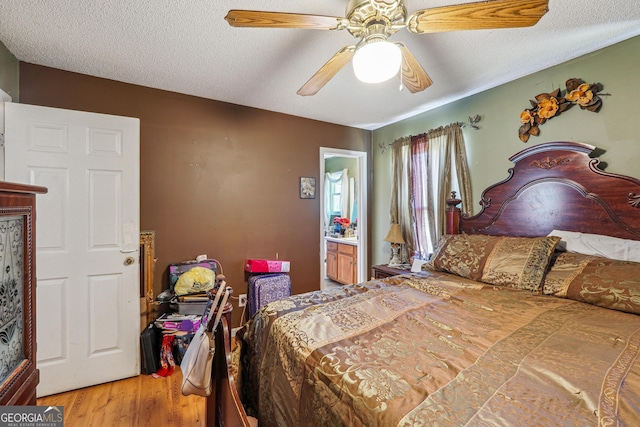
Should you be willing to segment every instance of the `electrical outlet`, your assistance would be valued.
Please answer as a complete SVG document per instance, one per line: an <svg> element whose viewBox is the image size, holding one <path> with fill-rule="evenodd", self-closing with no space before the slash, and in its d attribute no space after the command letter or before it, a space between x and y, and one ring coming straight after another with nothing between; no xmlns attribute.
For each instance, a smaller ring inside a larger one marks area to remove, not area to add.
<svg viewBox="0 0 640 427"><path fill-rule="evenodd" d="M242 307L246 306L247 302L247 295L245 294L240 294L239 297L238 307Z"/></svg>

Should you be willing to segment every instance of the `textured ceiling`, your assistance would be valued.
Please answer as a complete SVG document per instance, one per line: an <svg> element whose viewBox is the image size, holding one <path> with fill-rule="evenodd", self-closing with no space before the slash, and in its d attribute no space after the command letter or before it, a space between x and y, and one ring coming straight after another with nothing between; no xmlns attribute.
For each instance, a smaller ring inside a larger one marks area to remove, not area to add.
<svg viewBox="0 0 640 427"><path fill-rule="evenodd" d="M347 0L300 1L288 0L1 0L0 5L0 40L20 61L156 88L365 129L374 129L535 72L640 34L640 0L549 0L549 11L536 26L530 28L468 31L416 35L402 29L389 40L405 42L435 83L416 95L400 89L399 78L375 85L361 83L355 78L349 63L315 96L301 97L295 92L339 49L356 41L347 31L328 31L297 29L231 28L223 18L230 9L247 9L344 16ZM406 0L407 11L468 2L457 0Z"/></svg>

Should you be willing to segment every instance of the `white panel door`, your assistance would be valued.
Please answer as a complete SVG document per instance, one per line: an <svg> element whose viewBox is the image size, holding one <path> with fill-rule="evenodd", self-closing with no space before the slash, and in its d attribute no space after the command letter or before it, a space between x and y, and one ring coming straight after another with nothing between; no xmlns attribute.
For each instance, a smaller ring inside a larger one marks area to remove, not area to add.
<svg viewBox="0 0 640 427"><path fill-rule="evenodd" d="M48 194L37 197L36 245L37 307L37 366L40 370L40 382L37 391L39 397L137 375L139 371L139 119L11 103L6 103L5 180L48 187Z"/></svg>

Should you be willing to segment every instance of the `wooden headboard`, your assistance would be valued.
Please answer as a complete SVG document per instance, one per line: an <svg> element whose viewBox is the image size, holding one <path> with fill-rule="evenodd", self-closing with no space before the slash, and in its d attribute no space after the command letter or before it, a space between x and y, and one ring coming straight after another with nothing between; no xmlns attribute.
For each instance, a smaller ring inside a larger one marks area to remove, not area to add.
<svg viewBox="0 0 640 427"><path fill-rule="evenodd" d="M453 234L459 233L522 236L532 237L546 235L554 229L600 234L629 239L640 240L640 179L606 172L598 168L599 160L590 156L596 148L587 144L572 142L550 142L530 147L509 158L516 165L508 170L509 174L507 179L487 188L481 195L481 212L471 217L463 217L451 201L447 222L449 226L447 232Z"/></svg>

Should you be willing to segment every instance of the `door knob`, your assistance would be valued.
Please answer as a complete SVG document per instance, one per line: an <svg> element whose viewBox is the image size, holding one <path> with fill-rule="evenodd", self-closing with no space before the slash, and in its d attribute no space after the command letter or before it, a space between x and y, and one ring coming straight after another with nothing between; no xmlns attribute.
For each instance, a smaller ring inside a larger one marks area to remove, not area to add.
<svg viewBox="0 0 640 427"><path fill-rule="evenodd" d="M131 265L135 263L135 259L132 257L126 257L124 261L124 265L129 266L127 265Z"/></svg>

